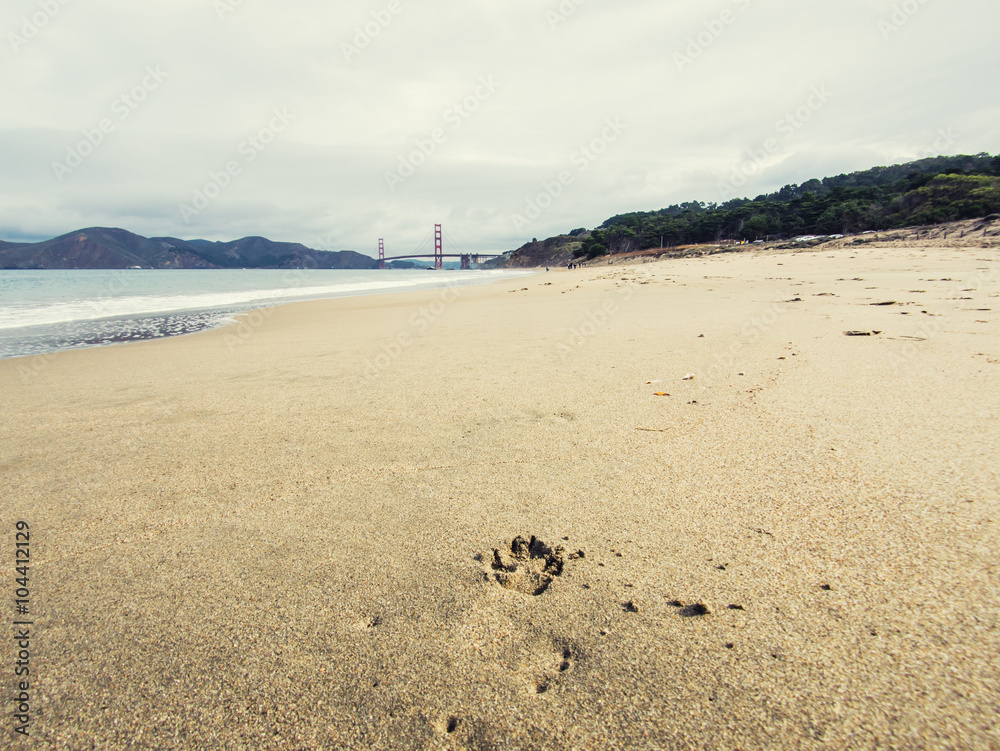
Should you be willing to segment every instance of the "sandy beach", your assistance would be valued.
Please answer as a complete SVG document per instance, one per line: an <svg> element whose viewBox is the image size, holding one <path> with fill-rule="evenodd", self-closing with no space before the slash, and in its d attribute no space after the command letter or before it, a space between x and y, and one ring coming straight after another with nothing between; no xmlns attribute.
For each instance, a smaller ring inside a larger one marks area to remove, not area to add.
<svg viewBox="0 0 1000 751"><path fill-rule="evenodd" d="M14 591L15 522L30 524L31 584L30 738L15 735L8 701L2 746L45 749L995 749L1000 748L1000 523L1000 252L995 248L842 247L798 252L759 251L544 273L483 287L302 303L243 316L240 325L190 336L0 362L2 390L0 533L5 592ZM3 640L4 692L14 690L15 643Z"/></svg>

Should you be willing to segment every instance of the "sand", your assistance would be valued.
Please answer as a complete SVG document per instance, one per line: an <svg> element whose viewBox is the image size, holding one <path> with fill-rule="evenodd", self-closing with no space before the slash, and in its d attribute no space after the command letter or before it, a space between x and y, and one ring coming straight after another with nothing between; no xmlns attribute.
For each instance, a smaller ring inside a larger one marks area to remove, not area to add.
<svg viewBox="0 0 1000 751"><path fill-rule="evenodd" d="M1000 252L987 248L844 248L795 253L756 252L539 274L486 287L303 303L248 315L240 326L180 338L2 361L0 551L11 590L15 521L31 524L32 655L30 740L13 735L9 702L3 732L16 748L103 749L622 749L999 748ZM14 646L0 647L5 687L13 685Z"/></svg>

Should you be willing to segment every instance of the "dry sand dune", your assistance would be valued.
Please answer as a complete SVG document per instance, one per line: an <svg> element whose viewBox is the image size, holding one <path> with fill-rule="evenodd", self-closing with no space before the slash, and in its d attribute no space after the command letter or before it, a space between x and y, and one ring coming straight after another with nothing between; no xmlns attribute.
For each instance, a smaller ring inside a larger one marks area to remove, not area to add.
<svg viewBox="0 0 1000 751"><path fill-rule="evenodd" d="M174 339L2 362L2 553L10 561L15 520L31 523L35 634L32 737L22 748L420 749L999 748L1000 338L1000 256L996 249L843 248L803 253L747 253L545 274L482 288L305 303L247 316L240 327ZM13 646L5 641L2 664L12 665Z"/></svg>

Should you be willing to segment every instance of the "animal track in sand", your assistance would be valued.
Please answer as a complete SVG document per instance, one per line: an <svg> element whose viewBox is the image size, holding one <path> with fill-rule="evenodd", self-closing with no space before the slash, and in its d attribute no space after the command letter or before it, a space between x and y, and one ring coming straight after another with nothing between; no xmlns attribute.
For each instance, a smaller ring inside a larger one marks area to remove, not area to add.
<svg viewBox="0 0 1000 751"><path fill-rule="evenodd" d="M533 535L529 541L518 535L510 544L509 550L494 549L491 566L494 580L505 588L536 596L545 592L555 577L562 574L565 561L565 552L562 546L551 548Z"/></svg>
<svg viewBox="0 0 1000 751"><path fill-rule="evenodd" d="M573 660L575 656L572 651L568 646L562 646L554 656L558 663L557 671L561 674L570 671L573 666ZM535 678L534 683L535 693L541 694L547 692L553 685L557 676L545 671Z"/></svg>

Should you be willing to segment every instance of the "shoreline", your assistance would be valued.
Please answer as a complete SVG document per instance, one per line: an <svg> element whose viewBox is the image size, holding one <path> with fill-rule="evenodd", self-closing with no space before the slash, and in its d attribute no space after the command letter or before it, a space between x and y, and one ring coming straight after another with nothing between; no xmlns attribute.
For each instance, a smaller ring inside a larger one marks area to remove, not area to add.
<svg viewBox="0 0 1000 751"><path fill-rule="evenodd" d="M1000 639L994 553L1000 541L1000 253L995 249L826 249L732 254L542 273L441 295L440 290L298 302L246 314L244 325L179 337L57 353L24 377L14 359L0 360L2 465L7 483L0 518L31 523L35 636L44 647L32 669L32 736L37 749L80 746L314 748L671 748L990 747L999 732L994 709Z"/></svg>
<svg viewBox="0 0 1000 751"><path fill-rule="evenodd" d="M6 338L22 344L40 337L50 341L41 351L18 354L5 354L0 341L0 360L24 357L44 356L58 352L185 336L195 333L239 324L237 317L280 306L321 300L399 294L427 289L482 286L502 281L488 279L466 283L445 283L443 287L419 286L415 289L384 289L375 291L361 290L341 292L328 296L282 298L270 303L224 304L206 307L148 311L94 318L80 319L0 329L0 339ZM510 272L508 279L533 276L538 271L532 270L507 269L498 271ZM68 338L74 343L55 344L55 340ZM182 331L171 334L171 329Z"/></svg>

